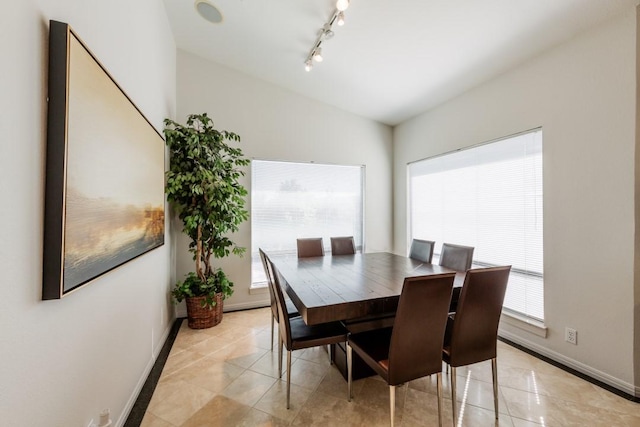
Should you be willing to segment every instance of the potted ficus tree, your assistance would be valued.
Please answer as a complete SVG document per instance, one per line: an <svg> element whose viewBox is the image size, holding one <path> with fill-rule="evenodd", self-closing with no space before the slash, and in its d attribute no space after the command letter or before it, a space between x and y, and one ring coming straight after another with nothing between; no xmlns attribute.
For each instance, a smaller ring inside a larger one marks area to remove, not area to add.
<svg viewBox="0 0 640 427"><path fill-rule="evenodd" d="M238 246L230 239L230 235L238 230L240 224L248 218L248 212L244 209L247 190L238 182L244 173L241 168L249 164L249 160L243 157L241 149L231 146L226 142L240 142L240 137L232 132L215 130L213 121L205 113L189 115L185 126L166 118L164 133L170 153L170 167L166 174L165 192L172 207L182 222L184 232L190 239L189 248L195 262L195 269L175 285L171 293L176 303L186 299L189 328L205 328L217 325L222 320L223 300L233 294L233 284L221 269L212 267L212 258L223 258L231 254L242 255L246 249Z"/></svg>

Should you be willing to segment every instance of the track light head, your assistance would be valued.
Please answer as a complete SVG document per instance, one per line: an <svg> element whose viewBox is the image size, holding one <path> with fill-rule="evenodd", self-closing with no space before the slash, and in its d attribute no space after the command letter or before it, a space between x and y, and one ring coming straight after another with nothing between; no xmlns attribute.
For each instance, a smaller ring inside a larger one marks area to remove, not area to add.
<svg viewBox="0 0 640 427"><path fill-rule="evenodd" d="M331 39L334 35L334 33L331 29L331 25L329 23L325 23L321 31L321 37L325 40Z"/></svg>
<svg viewBox="0 0 640 427"><path fill-rule="evenodd" d="M337 10L343 12L341 11L345 11L349 6L349 0L337 0L336 5Z"/></svg>
<svg viewBox="0 0 640 427"><path fill-rule="evenodd" d="M336 21L337 25L339 26L343 26L345 22L345 17L344 12L340 11L337 16Z"/></svg>
<svg viewBox="0 0 640 427"><path fill-rule="evenodd" d="M322 49L319 47L315 49L312 56L314 61L318 62L322 62L323 60L322 53Z"/></svg>
<svg viewBox="0 0 640 427"><path fill-rule="evenodd" d="M305 71L308 72L312 70L313 66L313 64L311 60L309 58L306 62L305 60Z"/></svg>

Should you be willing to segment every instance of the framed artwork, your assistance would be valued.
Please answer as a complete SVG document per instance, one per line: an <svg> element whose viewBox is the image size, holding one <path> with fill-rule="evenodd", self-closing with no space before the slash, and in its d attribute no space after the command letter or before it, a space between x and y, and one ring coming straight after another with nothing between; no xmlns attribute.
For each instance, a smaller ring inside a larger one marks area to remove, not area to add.
<svg viewBox="0 0 640 427"><path fill-rule="evenodd" d="M58 299L81 287L113 269L147 252L164 244L164 161L165 145L162 137L66 23L50 21L47 151L43 266L43 299Z"/></svg>

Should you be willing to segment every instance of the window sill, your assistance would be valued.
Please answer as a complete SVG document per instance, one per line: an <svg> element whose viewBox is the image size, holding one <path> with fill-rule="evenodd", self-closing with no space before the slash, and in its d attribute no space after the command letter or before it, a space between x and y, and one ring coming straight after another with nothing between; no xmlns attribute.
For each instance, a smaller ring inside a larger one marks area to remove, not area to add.
<svg viewBox="0 0 640 427"><path fill-rule="evenodd" d="M500 323L512 326L533 334L543 338L547 337L548 328L544 324L543 322L537 321L511 312L503 311Z"/></svg>
<svg viewBox="0 0 640 427"><path fill-rule="evenodd" d="M252 284L250 288L249 289L249 294L252 295L268 294L268 289L266 283L258 283L256 284Z"/></svg>

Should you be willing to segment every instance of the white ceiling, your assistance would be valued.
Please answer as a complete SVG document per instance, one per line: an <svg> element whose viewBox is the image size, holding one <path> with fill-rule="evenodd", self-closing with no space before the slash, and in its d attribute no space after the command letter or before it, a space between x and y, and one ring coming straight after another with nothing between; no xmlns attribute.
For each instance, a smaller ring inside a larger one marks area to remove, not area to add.
<svg viewBox="0 0 640 427"><path fill-rule="evenodd" d="M443 102L574 36L592 26L631 9L640 2L635 0L351 0L344 27L332 26L336 36L322 43L324 60L307 73L304 69L304 61L313 45L320 29L335 9L335 0L210 0L222 13L224 20L219 24L210 24L197 14L193 0L164 0L178 48L188 51L230 68L291 90L305 96L389 125L395 125Z"/></svg>

